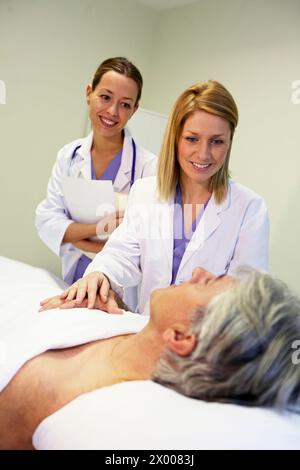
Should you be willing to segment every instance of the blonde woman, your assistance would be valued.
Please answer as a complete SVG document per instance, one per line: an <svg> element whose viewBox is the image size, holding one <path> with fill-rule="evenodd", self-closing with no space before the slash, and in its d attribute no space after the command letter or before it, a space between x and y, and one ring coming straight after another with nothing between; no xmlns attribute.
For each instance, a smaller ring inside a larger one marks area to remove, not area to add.
<svg viewBox="0 0 300 470"><path fill-rule="evenodd" d="M264 270L268 270L268 247L269 227L267 210L264 200L251 190L231 180L229 173L229 160L234 133L238 120L238 112L234 99L225 87L214 80L191 86L179 96L170 115L158 165L158 176L138 181L132 187L123 223L115 230L102 252L97 255L86 271L85 276L63 293L61 297L71 302L68 306L79 305L87 295L89 308L93 307L99 289L101 300L107 303L107 311L117 312L110 288L121 294L123 288L139 284L138 313L148 313L149 296L152 290L172 284L180 284L190 278L195 267L200 266L218 276L231 273L237 265L247 265ZM47 302L42 302L42 308L47 308Z"/></svg>

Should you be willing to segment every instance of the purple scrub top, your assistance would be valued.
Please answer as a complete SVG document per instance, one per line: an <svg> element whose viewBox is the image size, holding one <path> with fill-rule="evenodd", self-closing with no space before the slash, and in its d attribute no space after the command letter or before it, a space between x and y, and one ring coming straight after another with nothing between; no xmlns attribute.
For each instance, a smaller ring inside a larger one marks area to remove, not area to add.
<svg viewBox="0 0 300 470"><path fill-rule="evenodd" d="M99 180L110 180L114 183L118 172L120 167L122 156L122 148L116 155L104 172L100 177ZM77 263L73 279L73 282L76 282L80 278L82 278L86 269L92 260L86 255L82 254ZM92 157L91 160L91 180L97 180L94 167Z"/></svg>
<svg viewBox="0 0 300 470"><path fill-rule="evenodd" d="M110 163L104 172L100 177L99 180L111 180L113 184L114 183L118 172L120 167L122 156L122 149L120 149L120 151L116 154L114 158ZM93 180L97 180L97 179L92 158L91 159L91 179Z"/></svg>
<svg viewBox="0 0 300 470"><path fill-rule="evenodd" d="M189 233L185 233L184 222L184 213L183 208L182 195L181 190L179 185L177 185L176 190L174 201L173 231L173 239L174 237L173 251L172 277L171 284L176 283L176 278L181 261L185 252L187 246L201 219L209 200L204 204L202 208L199 212L196 218L192 223Z"/></svg>

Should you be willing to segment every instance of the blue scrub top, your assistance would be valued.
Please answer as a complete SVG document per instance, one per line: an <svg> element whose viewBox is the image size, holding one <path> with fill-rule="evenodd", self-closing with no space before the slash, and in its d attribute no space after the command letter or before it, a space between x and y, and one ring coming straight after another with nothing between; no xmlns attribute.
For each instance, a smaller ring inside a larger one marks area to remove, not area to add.
<svg viewBox="0 0 300 470"><path fill-rule="evenodd" d="M111 180L113 184L114 183L121 164L122 156L122 148L115 156L99 179L100 180ZM97 179L92 158L91 159L91 179L93 180L97 180Z"/></svg>
<svg viewBox="0 0 300 470"><path fill-rule="evenodd" d="M172 277L171 284L176 283L176 279L179 267L187 246L201 219L209 200L205 203L199 213L195 219L192 223L190 229L188 233L185 232L184 221L184 211L182 199L182 195L181 190L179 185L177 185L176 190L174 201L173 231L173 239L174 237L173 251Z"/></svg>

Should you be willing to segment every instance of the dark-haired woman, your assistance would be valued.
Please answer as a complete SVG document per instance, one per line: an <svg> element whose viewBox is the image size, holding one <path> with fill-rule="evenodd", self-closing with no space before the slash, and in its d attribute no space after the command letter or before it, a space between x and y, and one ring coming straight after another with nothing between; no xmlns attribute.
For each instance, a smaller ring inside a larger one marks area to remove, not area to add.
<svg viewBox="0 0 300 470"><path fill-rule="evenodd" d="M127 122L137 110L142 90L143 80L140 72L130 61L122 57L115 57L104 61L97 69L92 84L87 86L86 95L92 131L86 138L78 139L66 145L59 151L48 186L47 197L39 205L36 212L36 226L40 237L49 248L62 259L62 271L64 280L70 284L82 277L84 272L92 259L83 252L98 253L103 248L104 242L100 240L94 241L96 235L97 225L78 223L71 219L62 191L62 177L69 176L76 178L108 180L112 180L114 191L121 193L128 193L133 182L140 177L155 175L156 166L156 156L135 143L126 127ZM111 215L110 226L116 227L123 221L123 213L118 211Z"/></svg>

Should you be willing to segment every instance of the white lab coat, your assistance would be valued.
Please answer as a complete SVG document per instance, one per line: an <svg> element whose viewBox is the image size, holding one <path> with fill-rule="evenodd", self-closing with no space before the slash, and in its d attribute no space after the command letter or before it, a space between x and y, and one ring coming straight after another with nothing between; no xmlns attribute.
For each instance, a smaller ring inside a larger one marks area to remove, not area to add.
<svg viewBox="0 0 300 470"><path fill-rule="evenodd" d="M64 200L61 183L62 176L71 176L75 178L80 178L91 179L91 148L93 136L91 132L88 137L76 140L66 145L58 152L57 159L52 172L48 185L47 196L37 207L35 221L37 230L40 237L43 241L54 253L62 258L62 269L63 279L69 284L72 282L77 262L83 253L71 244L62 244L63 237L67 228L73 221L70 216ZM130 184L133 155L131 134L125 128L125 133L123 146L122 161L113 186L116 192L128 193L130 189ZM157 157L137 144L136 145L136 156L135 179L155 174ZM74 150L78 145L82 146L77 150L75 158L71 159Z"/></svg>
<svg viewBox="0 0 300 470"><path fill-rule="evenodd" d="M157 288L169 286L172 278L173 246L173 222L174 200L163 203L159 200L156 190L156 177L150 177L136 182L131 189L123 223L114 231L102 252L98 253L84 274L99 270L109 277L115 290L121 294L123 287L139 284L139 299L138 312L149 313L149 298L151 291ZM221 204L217 204L212 196L200 221L187 247L179 267L175 283L182 283L190 278L195 267L200 266L217 275L231 273L238 265L247 265L264 270L268 270L268 253L269 225L267 209L264 200L251 190L231 180L227 195Z"/></svg>

